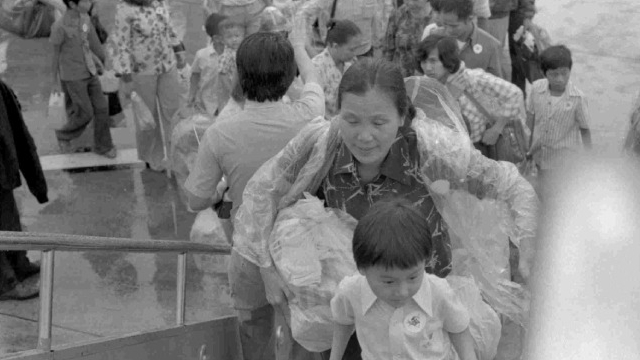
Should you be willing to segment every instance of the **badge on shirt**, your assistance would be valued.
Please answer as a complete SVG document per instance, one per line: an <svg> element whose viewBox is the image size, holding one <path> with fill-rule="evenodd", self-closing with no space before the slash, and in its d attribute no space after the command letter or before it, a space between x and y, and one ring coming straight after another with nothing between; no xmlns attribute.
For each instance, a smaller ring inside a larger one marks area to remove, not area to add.
<svg viewBox="0 0 640 360"><path fill-rule="evenodd" d="M157 7L156 9L156 13L159 15L162 15L162 7Z"/></svg>
<svg viewBox="0 0 640 360"><path fill-rule="evenodd" d="M426 324L426 315L419 311L414 311L406 316L404 320L404 327L406 332L413 333L417 333L423 330Z"/></svg>
<svg viewBox="0 0 640 360"><path fill-rule="evenodd" d="M88 30L88 26L85 22L82 26L82 30L83 32L87 32Z"/></svg>
<svg viewBox="0 0 640 360"><path fill-rule="evenodd" d="M483 49L483 46L480 44L476 44L473 46L473 50L475 54L479 54L482 53Z"/></svg>
<svg viewBox="0 0 640 360"><path fill-rule="evenodd" d="M568 111L569 110L571 109L573 104L571 104L573 103L569 101L565 103L565 107Z"/></svg>

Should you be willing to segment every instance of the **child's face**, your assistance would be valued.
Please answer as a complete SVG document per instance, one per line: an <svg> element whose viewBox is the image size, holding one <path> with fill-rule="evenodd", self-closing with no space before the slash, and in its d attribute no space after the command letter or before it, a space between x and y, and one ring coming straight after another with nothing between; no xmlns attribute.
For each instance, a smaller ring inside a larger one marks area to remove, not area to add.
<svg viewBox="0 0 640 360"><path fill-rule="evenodd" d="M563 67L555 69L549 70L545 73L545 77L549 80L549 86L550 90L559 92L563 92L566 88L567 85L570 78L571 70L567 67Z"/></svg>
<svg viewBox="0 0 640 360"><path fill-rule="evenodd" d="M223 37L225 46L229 47L235 50L237 50L240 44L244 38L245 32L243 27L237 26L226 28L223 32Z"/></svg>
<svg viewBox="0 0 640 360"><path fill-rule="evenodd" d="M399 308L405 305L420 289L423 279L425 271L425 260L413 267L408 269L386 268L383 266L374 266L360 271L366 278L368 283L376 297L395 308Z"/></svg>

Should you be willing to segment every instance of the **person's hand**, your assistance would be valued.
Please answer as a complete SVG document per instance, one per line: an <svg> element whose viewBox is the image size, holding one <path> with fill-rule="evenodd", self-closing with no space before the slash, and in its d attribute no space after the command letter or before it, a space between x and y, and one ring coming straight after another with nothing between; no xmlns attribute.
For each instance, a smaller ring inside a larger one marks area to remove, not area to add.
<svg viewBox="0 0 640 360"><path fill-rule="evenodd" d="M501 134L502 133L493 127L488 129L483 133L482 142L483 143L487 145L495 145L498 139Z"/></svg>
<svg viewBox="0 0 640 360"><path fill-rule="evenodd" d="M293 24L291 32L289 34L289 40L294 48L299 47L306 47L308 39L307 38L307 25L304 16L297 15L293 17Z"/></svg>
<svg viewBox="0 0 640 360"><path fill-rule="evenodd" d="M286 309L290 300L293 299L293 294L275 268L272 266L268 268L261 268L260 271L265 288L266 296L267 300L271 305L280 307L283 311L283 313L286 313Z"/></svg>
<svg viewBox="0 0 640 360"><path fill-rule="evenodd" d="M457 100L463 94L467 86L464 78L460 72L456 74L451 74L447 82L446 86L453 97Z"/></svg>
<svg viewBox="0 0 640 360"><path fill-rule="evenodd" d="M63 92L62 91L60 82L58 79L54 79L52 83L51 90L52 92L57 93Z"/></svg>
<svg viewBox="0 0 640 360"><path fill-rule="evenodd" d="M181 51L183 52L178 52L176 53L177 67L179 69L183 69L186 65L186 57L185 52Z"/></svg>

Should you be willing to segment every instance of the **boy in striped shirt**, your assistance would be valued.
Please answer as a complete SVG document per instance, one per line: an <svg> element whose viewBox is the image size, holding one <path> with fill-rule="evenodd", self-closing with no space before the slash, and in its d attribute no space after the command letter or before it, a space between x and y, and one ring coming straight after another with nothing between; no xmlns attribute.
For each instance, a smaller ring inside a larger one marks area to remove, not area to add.
<svg viewBox="0 0 640 360"><path fill-rule="evenodd" d="M583 148L591 148L591 136L589 128L589 115L586 97L570 80L572 64L571 53L568 48L562 45L548 47L540 56L542 70L546 78L535 81L532 86L531 94L527 98L528 125L533 132L533 138L528 156L534 158L539 171L539 178L542 183L550 171L562 167L563 162Z"/></svg>

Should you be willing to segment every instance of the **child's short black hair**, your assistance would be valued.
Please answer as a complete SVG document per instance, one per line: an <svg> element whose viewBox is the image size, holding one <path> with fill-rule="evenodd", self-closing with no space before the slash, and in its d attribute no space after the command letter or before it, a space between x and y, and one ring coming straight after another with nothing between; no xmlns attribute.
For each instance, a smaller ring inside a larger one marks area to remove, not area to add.
<svg viewBox="0 0 640 360"><path fill-rule="evenodd" d="M223 21L227 19L227 17L223 15L216 13L211 13L207 18L205 24L205 30L208 36L211 37L221 34L221 30L220 25Z"/></svg>
<svg viewBox="0 0 640 360"><path fill-rule="evenodd" d="M326 44L332 44L343 45L347 43L350 39L361 34L361 31L355 23L349 20L330 20L327 25L328 31L327 29Z"/></svg>
<svg viewBox="0 0 640 360"><path fill-rule="evenodd" d="M278 33L259 32L247 36L242 42L237 50L236 61L238 73L238 80L244 94L248 100L260 102L271 101L278 101L285 95L295 76L297 69L292 45L288 40Z"/></svg>
<svg viewBox="0 0 640 360"><path fill-rule="evenodd" d="M544 75L549 70L553 70L564 67L571 69L572 67L572 58L570 50L566 46L562 45L556 45L550 47L543 51L540 57L541 69Z"/></svg>
<svg viewBox="0 0 640 360"><path fill-rule="evenodd" d="M439 59L447 71L452 74L457 72L460 68L461 64L457 42L455 38L441 34L436 33L428 36L417 45L414 56L416 61L417 68L420 73L423 73L421 65L429 56L434 49L438 50Z"/></svg>
<svg viewBox="0 0 640 360"><path fill-rule="evenodd" d="M441 1L439 5L440 9L438 12L446 14L447 13L452 13L457 15L459 20L465 21L474 14L474 0L447 0L445 1Z"/></svg>
<svg viewBox="0 0 640 360"><path fill-rule="evenodd" d="M416 266L422 261L426 261L431 253L431 235L426 218L410 201L400 198L395 198L380 201L374 204L365 215L359 221L354 233L353 242L353 254L358 269L365 269L375 266L381 266L388 268L408 269Z"/></svg>
<svg viewBox="0 0 640 360"><path fill-rule="evenodd" d="M70 4L70 3L74 3L77 6L80 0L63 0L63 2L66 6L67 8L71 9Z"/></svg>

